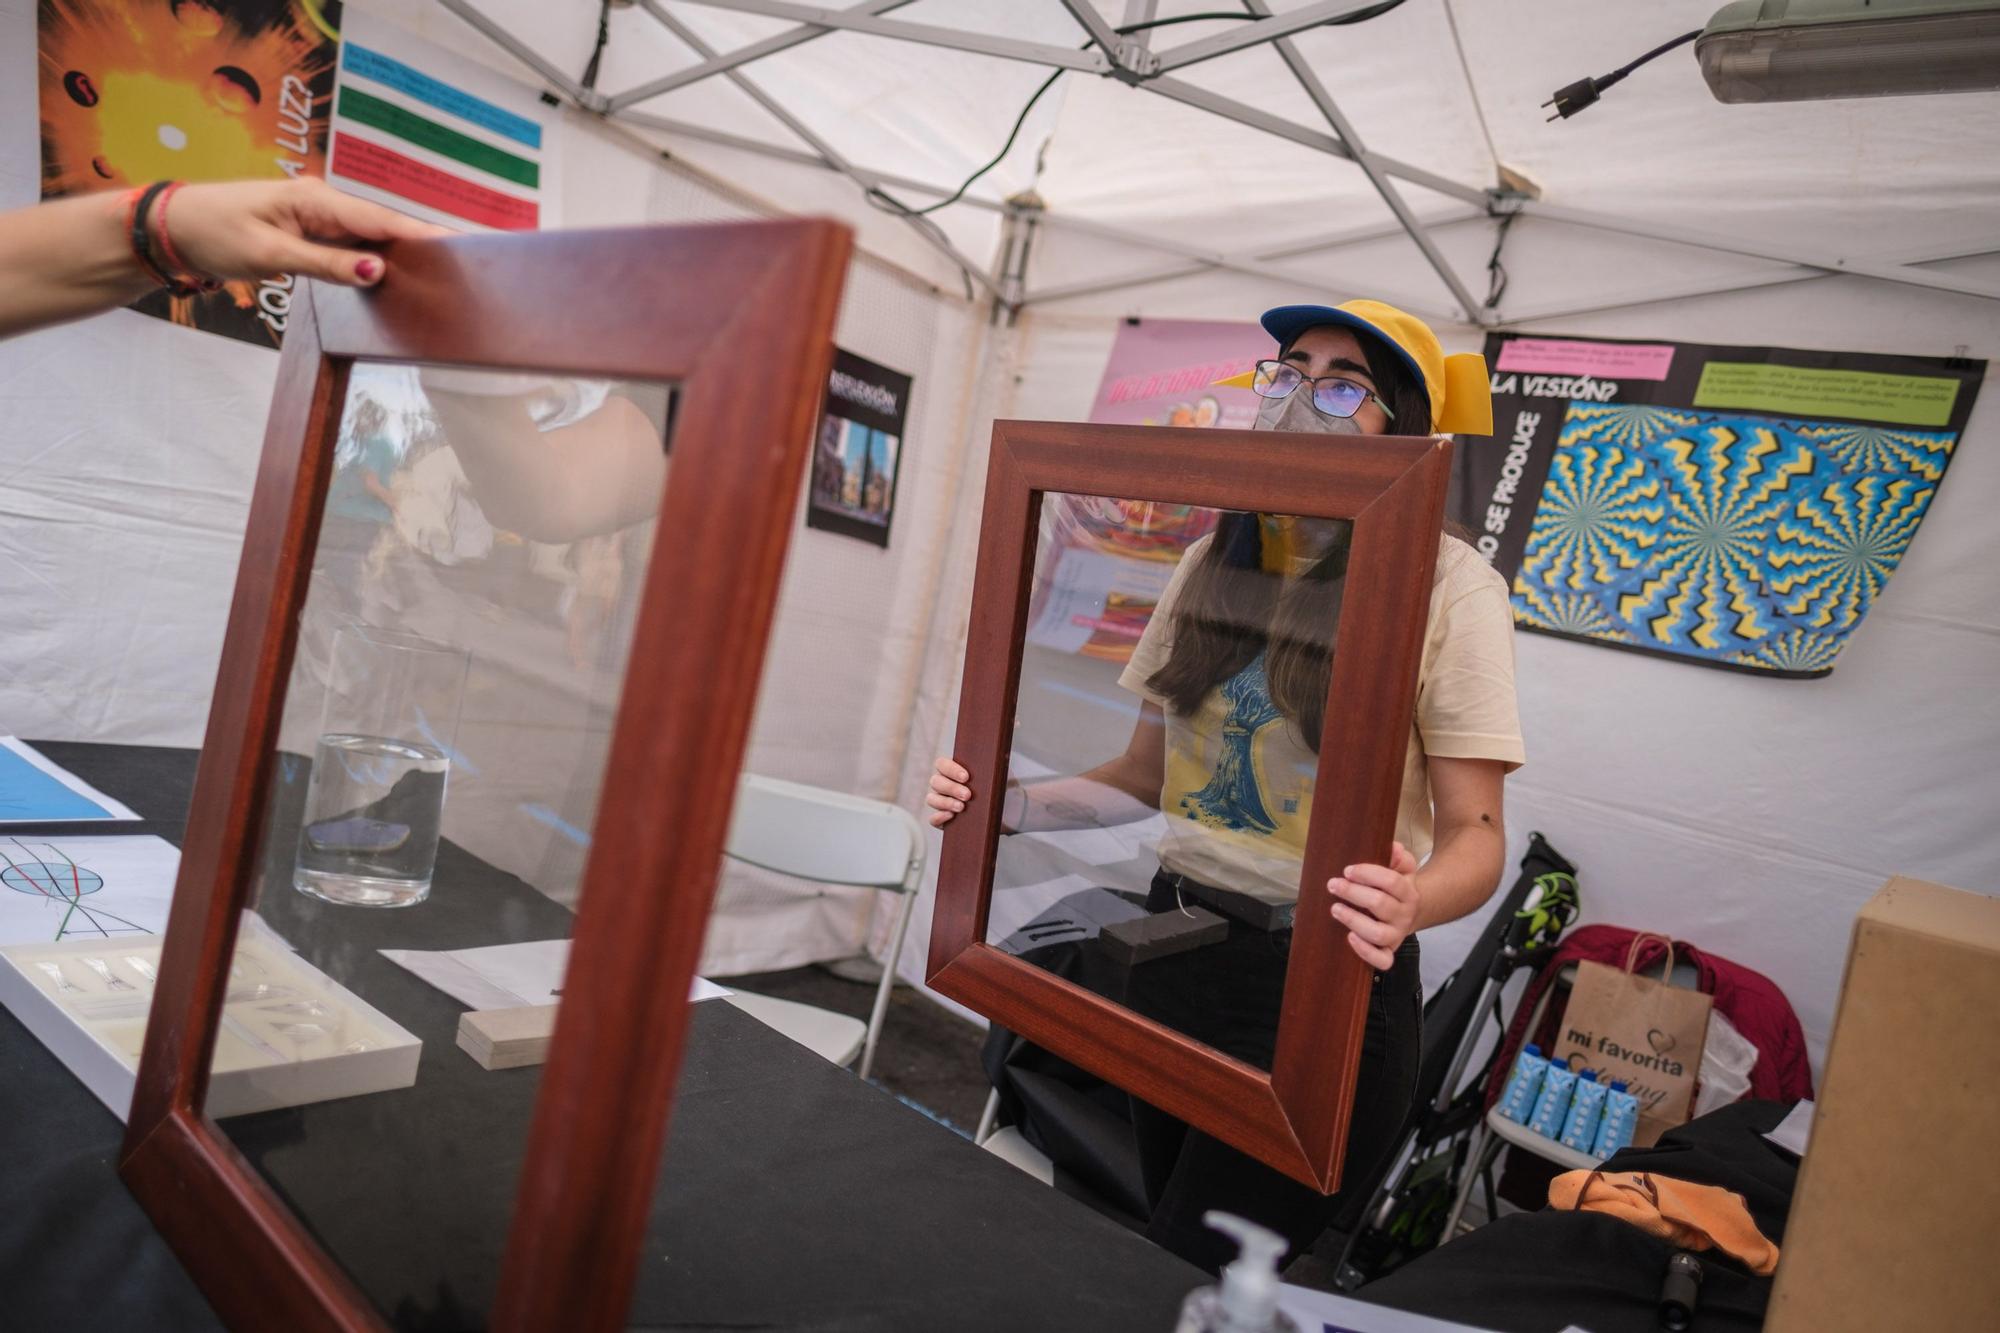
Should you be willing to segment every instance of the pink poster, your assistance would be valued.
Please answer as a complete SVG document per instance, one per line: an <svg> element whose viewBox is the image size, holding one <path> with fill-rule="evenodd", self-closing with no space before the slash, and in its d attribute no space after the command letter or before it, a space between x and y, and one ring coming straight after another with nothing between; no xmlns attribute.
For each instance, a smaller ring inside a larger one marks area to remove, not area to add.
<svg viewBox="0 0 2000 1333"><path fill-rule="evenodd" d="M1517 337L1505 342L1495 369L1502 373L1581 375L1609 379L1659 382L1667 379L1672 368L1675 349L1672 344L1649 344Z"/></svg>
<svg viewBox="0 0 2000 1333"><path fill-rule="evenodd" d="M1249 370L1257 360L1274 355L1273 340L1255 323L1171 320L1130 321L1120 326L1089 417L1092 422L1120 424L1251 427L1259 400L1250 390L1217 388L1214 382Z"/></svg>
<svg viewBox="0 0 2000 1333"><path fill-rule="evenodd" d="M1136 498L1052 496L1044 508L1043 561L1031 607L1030 640L1047 647L1113 662L1127 661L1170 575L1189 544L1214 528L1215 511ZM1248 428L1254 424L1259 399L1247 388L1217 388L1215 381L1242 373L1275 350L1271 338L1256 324L1148 319L1121 325L1089 416L1093 423Z"/></svg>

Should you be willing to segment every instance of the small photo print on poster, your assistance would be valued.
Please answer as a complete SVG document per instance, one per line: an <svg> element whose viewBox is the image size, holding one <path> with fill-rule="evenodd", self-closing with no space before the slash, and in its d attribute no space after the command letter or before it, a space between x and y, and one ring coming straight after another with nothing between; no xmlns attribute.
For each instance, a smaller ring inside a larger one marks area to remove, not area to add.
<svg viewBox="0 0 2000 1333"><path fill-rule="evenodd" d="M841 533L886 547L889 540L912 378L837 348L825 407L814 447L807 517L808 527Z"/></svg>

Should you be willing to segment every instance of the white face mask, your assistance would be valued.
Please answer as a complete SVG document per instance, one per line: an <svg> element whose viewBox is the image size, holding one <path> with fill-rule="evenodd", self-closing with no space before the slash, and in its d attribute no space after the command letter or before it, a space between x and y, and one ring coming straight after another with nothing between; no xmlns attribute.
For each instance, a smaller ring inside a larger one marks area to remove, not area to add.
<svg viewBox="0 0 2000 1333"><path fill-rule="evenodd" d="M1319 411L1311 404L1311 385L1302 383L1283 399L1261 399L1254 429L1308 433L1337 433L1358 434L1362 433L1355 419L1331 417Z"/></svg>

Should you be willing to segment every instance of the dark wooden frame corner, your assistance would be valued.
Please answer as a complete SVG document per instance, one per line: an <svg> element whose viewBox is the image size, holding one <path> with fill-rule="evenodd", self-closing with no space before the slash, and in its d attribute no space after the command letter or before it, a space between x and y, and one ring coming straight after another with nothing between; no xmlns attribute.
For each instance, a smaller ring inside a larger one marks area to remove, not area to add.
<svg viewBox="0 0 2000 1333"><path fill-rule="evenodd" d="M1448 478L1451 444L1441 439L1279 433L1000 421L994 427L956 735L956 757L972 772L973 799L944 832L928 972L930 986L1034 1042L1326 1194L1339 1187L1370 984L1369 969L1347 946L1318 889L1339 866L1389 861ZM1273 1067L1268 1074L992 946L984 940L1001 814L1001 777L1007 772L1042 499L1049 492L1353 520L1353 538L1320 753L1339 756L1343 780L1316 783Z"/></svg>
<svg viewBox="0 0 2000 1333"><path fill-rule="evenodd" d="M673 382L679 387L672 465L630 652L648 668L626 678L574 931L571 976L539 1089L491 1327L508 1330L621 1329L649 1210L686 1026L686 1010L736 784L714 780L740 765L782 566L832 353L832 329L852 242L848 229L825 220L452 238L392 246L385 283L369 292L302 283L285 340L119 1171L226 1322L238 1330L381 1330L387 1323L202 1109L236 926L251 893L282 711L352 361L370 359Z"/></svg>

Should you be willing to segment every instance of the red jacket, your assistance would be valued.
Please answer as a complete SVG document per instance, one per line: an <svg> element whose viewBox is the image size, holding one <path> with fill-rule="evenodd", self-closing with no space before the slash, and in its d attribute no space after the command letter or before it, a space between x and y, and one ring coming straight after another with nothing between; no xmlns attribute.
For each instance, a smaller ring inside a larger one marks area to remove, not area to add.
<svg viewBox="0 0 2000 1333"><path fill-rule="evenodd" d="M1802 1028L1784 993L1765 976L1679 940L1673 946L1676 960L1691 963L1697 970L1697 989L1712 996L1713 1005L1758 1049L1758 1060L1751 1072L1748 1098L1780 1100L1812 1098L1813 1088ZM1540 995L1569 963L1589 960L1622 969L1636 931L1621 927L1592 924L1566 933L1556 952L1527 987L1490 1073L1484 1102L1489 1110L1500 1096L1516 1054L1525 1040L1534 1040L1546 1052L1555 1047L1563 1014L1552 1003L1533 1037L1524 1035L1528 1020ZM1640 943L1634 965L1639 971L1659 965L1666 946L1656 935Z"/></svg>

